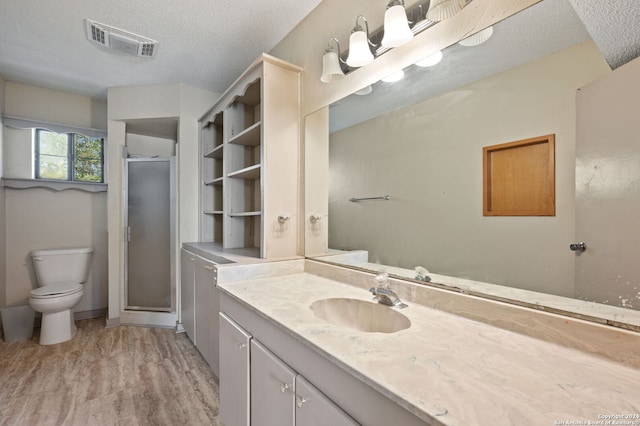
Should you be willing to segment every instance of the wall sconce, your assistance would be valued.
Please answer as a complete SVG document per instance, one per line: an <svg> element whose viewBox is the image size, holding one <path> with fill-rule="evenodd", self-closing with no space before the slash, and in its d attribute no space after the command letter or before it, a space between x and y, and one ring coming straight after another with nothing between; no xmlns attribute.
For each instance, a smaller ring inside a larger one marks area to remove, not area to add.
<svg viewBox="0 0 640 426"><path fill-rule="evenodd" d="M404 4L404 0L392 0L387 7L384 18L384 36L381 42L382 46L389 48L397 47L411 40L414 35L410 28Z"/></svg>
<svg viewBox="0 0 640 426"><path fill-rule="evenodd" d="M466 4L466 0L431 0L427 14L427 19L433 22L439 22L448 19L452 17L460 11Z"/></svg>
<svg viewBox="0 0 640 426"><path fill-rule="evenodd" d="M324 83L331 83L335 79L340 79L344 77L344 72L342 69L341 62L343 62L341 58L339 42L337 38L331 38L323 56L323 69L321 77L321 81ZM337 48L337 52L331 45L331 41L335 41Z"/></svg>
<svg viewBox="0 0 640 426"><path fill-rule="evenodd" d="M363 15L358 15L349 39L349 48L346 60L342 59L338 39L334 38L330 39L328 48L324 51L322 73L320 78L323 83L330 83L335 79L343 78L347 74L357 68L363 67L393 48L408 42L416 35L432 26L435 22L428 19L424 11L430 2L429 0L420 0L412 6L407 8L404 0L388 0L384 21L384 26L377 29L371 34L367 20ZM453 0L462 6L473 0ZM332 39L336 42L337 53L331 43ZM431 2L441 2L444 0L431 0Z"/></svg>
<svg viewBox="0 0 640 426"><path fill-rule="evenodd" d="M365 17L360 14L356 19L356 24L350 36L349 49L349 53L346 62L349 67L361 67L370 63L374 60L374 57L369 46L375 46L369 39L369 32L368 23ZM359 18L363 20L365 24L366 32L358 23Z"/></svg>

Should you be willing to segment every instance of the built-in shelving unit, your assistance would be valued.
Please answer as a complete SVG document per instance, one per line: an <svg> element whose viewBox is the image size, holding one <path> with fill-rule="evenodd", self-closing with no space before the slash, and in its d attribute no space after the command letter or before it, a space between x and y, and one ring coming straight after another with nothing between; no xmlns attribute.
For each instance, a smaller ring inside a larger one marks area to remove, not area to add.
<svg viewBox="0 0 640 426"><path fill-rule="evenodd" d="M201 178L203 185L201 192L201 206L203 214L201 222L201 231L211 236L211 241L221 241L223 230L224 191L223 190L224 168L224 112L220 111L204 123L201 129L201 151L202 155L201 166Z"/></svg>
<svg viewBox="0 0 640 426"><path fill-rule="evenodd" d="M218 102L201 118L201 202L200 241L205 242L218 242L226 249L246 248L255 249L262 258L295 256L297 250L297 218L299 183L298 167L299 157L299 104L300 68L267 55L262 55L222 96ZM279 214L287 214L293 218L292 223L281 224L277 219Z"/></svg>

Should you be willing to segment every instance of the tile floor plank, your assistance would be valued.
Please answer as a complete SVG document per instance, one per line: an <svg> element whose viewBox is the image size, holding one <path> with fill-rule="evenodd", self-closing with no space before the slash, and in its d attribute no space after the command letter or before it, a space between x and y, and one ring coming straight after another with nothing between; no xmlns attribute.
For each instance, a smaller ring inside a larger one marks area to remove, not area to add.
<svg viewBox="0 0 640 426"><path fill-rule="evenodd" d="M68 425L73 426L102 425L221 425L218 416L218 380L185 334L176 334L172 330L125 326L105 329L104 318L77 321L78 331L71 341L49 346L39 346L37 332L30 341L0 342L0 425L15 426Z"/></svg>

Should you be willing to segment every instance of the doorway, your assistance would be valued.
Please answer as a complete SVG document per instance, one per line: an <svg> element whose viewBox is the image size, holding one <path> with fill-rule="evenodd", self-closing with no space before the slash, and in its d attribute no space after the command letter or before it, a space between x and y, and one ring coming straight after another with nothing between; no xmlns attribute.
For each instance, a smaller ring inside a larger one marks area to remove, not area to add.
<svg viewBox="0 0 640 426"><path fill-rule="evenodd" d="M176 312L175 257L175 157L168 158L127 158L126 163L126 212L125 216L127 237L126 252L126 267L124 301L125 310L136 311L167 312Z"/></svg>

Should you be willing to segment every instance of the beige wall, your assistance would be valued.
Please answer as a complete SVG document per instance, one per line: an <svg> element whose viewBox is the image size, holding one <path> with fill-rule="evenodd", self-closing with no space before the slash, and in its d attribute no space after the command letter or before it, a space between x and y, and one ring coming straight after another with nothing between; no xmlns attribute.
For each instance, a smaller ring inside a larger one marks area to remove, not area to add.
<svg viewBox="0 0 640 426"><path fill-rule="evenodd" d="M33 249L64 248L79 246L91 246L95 249L90 278L86 284L83 298L74 310L83 311L105 308L107 304L106 194L102 193L89 193L73 189L57 192L40 188L26 189L3 189L6 219L3 227L6 268L2 276L6 281L6 303L13 303L27 298L30 290L37 285L28 253ZM6 81L5 115L84 128L106 129L106 102L93 100L86 97ZM3 149L7 154L5 161L5 177L16 177L31 178L31 147L30 130L3 129L6 139Z"/></svg>
<svg viewBox="0 0 640 426"><path fill-rule="evenodd" d="M640 310L640 255L638 217L640 206L640 137L638 130L638 113L640 106L640 57L580 89L577 98L577 135L579 142L576 152L576 241L585 241L588 250L576 257L576 294L578 298Z"/></svg>
<svg viewBox="0 0 640 426"><path fill-rule="evenodd" d="M84 284L84 296L74 310L77 312L107 308L107 264L106 192L92 193L76 190L67 190L58 192L41 188L29 189L6 189L6 218L7 296L7 304L27 299L30 291L37 286L29 253L33 250L54 248L93 247L94 251L89 280Z"/></svg>
<svg viewBox="0 0 640 426"><path fill-rule="evenodd" d="M147 156L170 157L176 155L176 140L143 135L128 133L126 135L126 140L127 152L131 155Z"/></svg>
<svg viewBox="0 0 640 426"><path fill-rule="evenodd" d="M370 261L410 268L421 265L435 273L463 277L566 296L574 296L574 254L566 248L574 239L575 93L578 88L610 71L594 44L586 43L429 100L332 134L330 145L330 173L329 244L331 248L366 249L370 254ZM482 217L482 147L550 134L556 134L556 217ZM349 203L351 196L392 195L392 202L376 203Z"/></svg>
<svg viewBox="0 0 640 426"><path fill-rule="evenodd" d="M5 107L5 112L7 116L23 118L78 127L91 128L106 130L107 111L106 102L93 100L87 97L13 82L6 82Z"/></svg>
<svg viewBox="0 0 640 426"><path fill-rule="evenodd" d="M108 319L113 320L121 316L122 294L124 279L124 205L123 201L124 165L121 148L127 143L126 120L140 119L178 118L177 170L177 217L176 254L183 242L198 240L198 190L199 186L198 167L198 119L218 100L219 94L206 91L181 84L134 86L108 88L108 118L109 146L107 155L109 164L108 224L109 234L109 302ZM175 265L176 281L179 286L179 262Z"/></svg>

